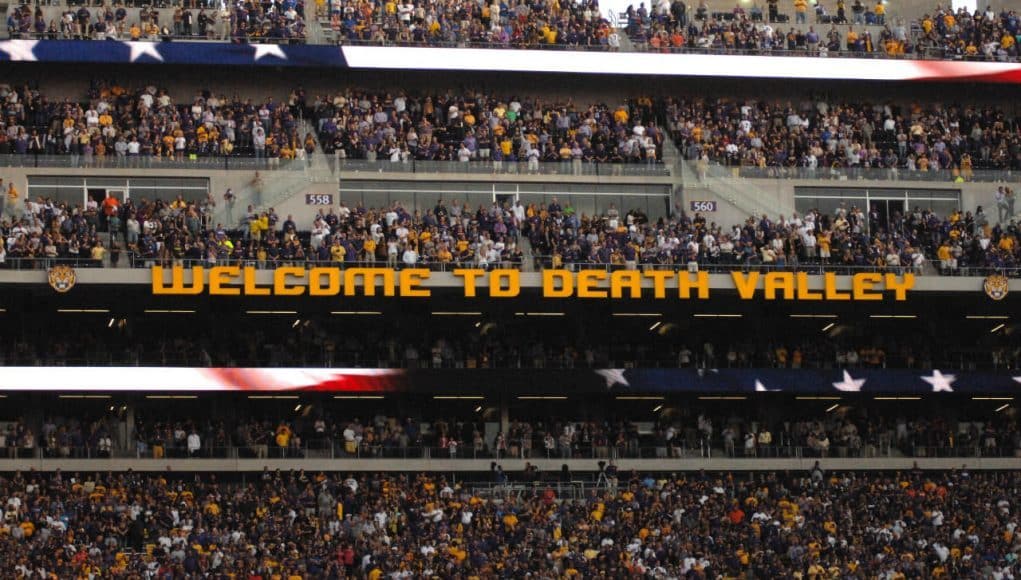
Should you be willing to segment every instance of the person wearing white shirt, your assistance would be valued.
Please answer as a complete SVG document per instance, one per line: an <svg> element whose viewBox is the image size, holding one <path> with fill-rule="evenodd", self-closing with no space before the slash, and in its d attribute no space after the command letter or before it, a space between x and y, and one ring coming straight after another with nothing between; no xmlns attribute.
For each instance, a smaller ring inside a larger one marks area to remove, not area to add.
<svg viewBox="0 0 1021 580"><path fill-rule="evenodd" d="M406 267L413 267L417 265L418 259L418 253L413 246L408 246L403 253L402 260Z"/></svg>
<svg viewBox="0 0 1021 580"><path fill-rule="evenodd" d="M193 457L197 456L201 448L201 444L200 437L193 429L187 437L187 448L189 456Z"/></svg>

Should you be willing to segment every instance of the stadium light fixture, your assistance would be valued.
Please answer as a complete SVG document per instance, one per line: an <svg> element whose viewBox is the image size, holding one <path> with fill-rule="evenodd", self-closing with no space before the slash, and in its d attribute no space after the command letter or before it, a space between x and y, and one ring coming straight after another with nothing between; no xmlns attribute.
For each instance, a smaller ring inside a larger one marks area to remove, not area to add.
<svg viewBox="0 0 1021 580"><path fill-rule="evenodd" d="M1014 400L1014 396L973 396L970 400L979 401L1010 401Z"/></svg>
<svg viewBox="0 0 1021 580"><path fill-rule="evenodd" d="M827 413L829 413L839 408L839 403L835 403L829 407L824 411Z"/></svg>
<svg viewBox="0 0 1021 580"><path fill-rule="evenodd" d="M698 399L701 400L746 400L748 396L733 396L729 395L725 396L699 396Z"/></svg>
<svg viewBox="0 0 1021 580"><path fill-rule="evenodd" d="M810 319L833 319L838 318L838 314L790 314L789 317L799 319L805 318Z"/></svg>
<svg viewBox="0 0 1021 580"><path fill-rule="evenodd" d="M653 331L655 330L662 325L662 321L657 321L649 327L649 331Z"/></svg>
<svg viewBox="0 0 1021 580"><path fill-rule="evenodd" d="M835 396L796 396L795 399L798 400L834 400L836 401L841 400L841 397Z"/></svg>
<svg viewBox="0 0 1021 580"><path fill-rule="evenodd" d="M652 400L661 401L665 400L665 397L661 396L631 395L620 395L615 398L618 400Z"/></svg>
<svg viewBox="0 0 1021 580"><path fill-rule="evenodd" d="M485 396L479 395L434 395L433 398L435 400L483 400Z"/></svg>
<svg viewBox="0 0 1021 580"><path fill-rule="evenodd" d="M112 395L94 395L72 394L68 394L64 395L58 395L58 398L63 399L110 399Z"/></svg>
<svg viewBox="0 0 1021 580"><path fill-rule="evenodd" d="M990 330L990 333L993 334L999 331L1004 328L1005 328L1005 323L1001 323L996 326Z"/></svg>
<svg viewBox="0 0 1021 580"><path fill-rule="evenodd" d="M466 312L450 311L433 311L430 315L437 316L481 316L482 312L474 311L476 312L472 312L464 311Z"/></svg>
<svg viewBox="0 0 1021 580"><path fill-rule="evenodd" d="M821 329L822 332L826 332L833 328L835 326L835 322L831 322Z"/></svg>
<svg viewBox="0 0 1021 580"><path fill-rule="evenodd" d="M383 313L379 311L331 311L331 315L380 315Z"/></svg>
<svg viewBox="0 0 1021 580"><path fill-rule="evenodd" d="M694 314L693 317L698 318L742 318L744 314L736 314L720 313L718 314Z"/></svg>
<svg viewBox="0 0 1021 580"><path fill-rule="evenodd" d="M336 395L332 398L343 400L355 400L360 399L377 400L384 399L384 396L380 395Z"/></svg>
<svg viewBox="0 0 1021 580"><path fill-rule="evenodd" d="M664 405L662 404L660 404L653 408L652 412L655 413L659 412L663 407Z"/></svg>
<svg viewBox="0 0 1021 580"><path fill-rule="evenodd" d="M480 405L475 407L474 412L476 412L477 413L482 411L483 407Z"/></svg>
<svg viewBox="0 0 1021 580"><path fill-rule="evenodd" d="M297 314L297 311L291 310L247 310L245 314L252 315L286 315Z"/></svg>
<svg viewBox="0 0 1021 580"><path fill-rule="evenodd" d="M300 397L297 395L249 395L248 399L256 400L279 399L287 399L294 400Z"/></svg>
<svg viewBox="0 0 1021 580"><path fill-rule="evenodd" d="M563 312L515 312L515 316L538 317L559 317L567 315Z"/></svg>
<svg viewBox="0 0 1021 580"><path fill-rule="evenodd" d="M58 313L86 313L93 314L104 313L108 313L111 311L108 309L94 308L62 308L57 310Z"/></svg>
<svg viewBox="0 0 1021 580"><path fill-rule="evenodd" d="M542 395L522 395L517 397L518 400L565 400L569 397L566 396Z"/></svg>
<svg viewBox="0 0 1021 580"><path fill-rule="evenodd" d="M917 400L921 400L922 397L918 396L876 396L873 400L880 401L906 401L910 400L913 401Z"/></svg>
<svg viewBox="0 0 1021 580"><path fill-rule="evenodd" d="M869 318L876 319L918 319L917 315L896 315L878 314L869 315Z"/></svg>
<svg viewBox="0 0 1021 580"><path fill-rule="evenodd" d="M294 408L294 412L299 412L302 408L303 405L299 403Z"/></svg>
<svg viewBox="0 0 1021 580"><path fill-rule="evenodd" d="M659 313L633 312L616 312L611 315L617 317L661 317L663 314Z"/></svg>
<svg viewBox="0 0 1021 580"><path fill-rule="evenodd" d="M143 312L147 314L192 314L196 313L196 310L190 309L145 309Z"/></svg>
<svg viewBox="0 0 1021 580"><path fill-rule="evenodd" d="M1010 407L1009 403L1006 403L996 409L995 412L997 413L1001 412L1005 410Z"/></svg>
<svg viewBox="0 0 1021 580"><path fill-rule="evenodd" d="M1006 320L1010 318L1009 316L1005 315L966 315L965 318L971 320Z"/></svg>
<svg viewBox="0 0 1021 580"><path fill-rule="evenodd" d="M292 323L292 329L295 328L297 328L301 323L301 318L297 319Z"/></svg>

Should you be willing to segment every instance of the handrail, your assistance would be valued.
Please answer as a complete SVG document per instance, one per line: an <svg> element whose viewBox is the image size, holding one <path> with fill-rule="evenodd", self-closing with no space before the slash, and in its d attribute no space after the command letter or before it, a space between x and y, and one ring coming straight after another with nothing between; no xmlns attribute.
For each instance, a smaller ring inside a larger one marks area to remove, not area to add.
<svg viewBox="0 0 1021 580"><path fill-rule="evenodd" d="M572 271L597 269L609 272L620 270L664 270L717 273L744 272L802 272L814 275L829 273L843 275L870 272L925 275L928 271L951 276L984 276L998 274L1013 278L1021 278L1021 267L979 266L959 265L953 268L943 268L940 260L927 260L923 266L890 266L843 264L799 263L795 264L763 264L757 259L743 262L719 262L637 263L633 265L582 261L560 263L556 269L564 269ZM448 272L460 268L511 268L528 271L530 265L536 271L552 269L553 259L550 255L533 255L530 264L505 260L489 263L475 259L436 262L421 259L413 265L403 263L400 259L393 260L333 262L313 259L278 258L274 261L243 258L197 259L139 255L133 252L121 251L116 267L143 269L155 266L180 266L185 268L235 265L263 270L273 270L280 267L302 264L338 268L389 267L398 268L411 267L428 269L435 272ZM56 265L66 265L83 268L110 268L109 253L104 261L83 257L8 257L0 263L0 269L21 270L44 270Z"/></svg>
<svg viewBox="0 0 1021 580"><path fill-rule="evenodd" d="M29 153L0 155L0 167L130 169L166 169L291 171L304 171L313 166L332 175L341 172L428 174L451 174L458 173L502 175L612 176L625 177L670 176L670 169L661 163L603 163L560 161L542 162L530 168L527 162L493 161L476 160L466 162L456 161L413 160L392 162L388 160L346 159L320 153L301 159L288 159L246 156L195 155L179 158L138 155L120 156L51 155Z"/></svg>
<svg viewBox="0 0 1021 580"><path fill-rule="evenodd" d="M687 441L681 438L652 445L635 445L633 440L626 444L573 444L569 447L546 448L539 439L526 446L508 441L508 449L496 450L486 445L477 449L469 443L448 447L369 444L329 439L282 447L275 443L202 447L191 451L182 446L142 443L130 448L101 449L95 445L49 448L40 446L14 448L10 447L0 450L0 459L86 459L99 460L121 458L150 459L297 459L366 460L441 459L445 460L514 459L528 460L547 459L565 460L576 459L614 460L625 459L704 459L749 460L805 458L954 457L1017 457L1014 445L985 446L979 443L956 446L919 446L882 440L857 443L853 445L830 444L826 447L777 443L747 447L739 440L725 441L718 436L710 442L701 438L695 441Z"/></svg>

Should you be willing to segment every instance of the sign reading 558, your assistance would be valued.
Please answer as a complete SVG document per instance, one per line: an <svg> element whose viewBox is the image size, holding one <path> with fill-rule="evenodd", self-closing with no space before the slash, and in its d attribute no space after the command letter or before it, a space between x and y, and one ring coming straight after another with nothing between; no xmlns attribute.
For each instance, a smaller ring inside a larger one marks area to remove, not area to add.
<svg viewBox="0 0 1021 580"><path fill-rule="evenodd" d="M306 194L305 197L306 205L333 205L333 194Z"/></svg>
<svg viewBox="0 0 1021 580"><path fill-rule="evenodd" d="M717 212L717 201L690 201L690 208L692 212Z"/></svg>

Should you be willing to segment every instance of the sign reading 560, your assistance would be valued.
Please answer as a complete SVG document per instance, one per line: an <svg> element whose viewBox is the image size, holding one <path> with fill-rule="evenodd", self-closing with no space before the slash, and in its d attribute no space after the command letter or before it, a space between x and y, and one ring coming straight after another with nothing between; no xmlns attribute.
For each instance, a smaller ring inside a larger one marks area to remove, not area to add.
<svg viewBox="0 0 1021 580"><path fill-rule="evenodd" d="M717 212L717 201L690 201L690 207L691 211L696 212Z"/></svg>

